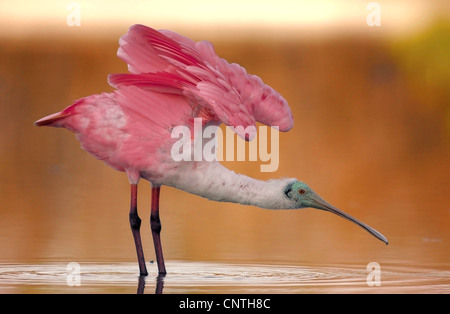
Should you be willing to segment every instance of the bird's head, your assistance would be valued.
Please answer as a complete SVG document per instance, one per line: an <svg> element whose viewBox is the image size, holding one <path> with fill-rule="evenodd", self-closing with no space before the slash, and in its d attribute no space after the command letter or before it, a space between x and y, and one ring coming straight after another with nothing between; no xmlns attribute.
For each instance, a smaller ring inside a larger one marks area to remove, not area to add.
<svg viewBox="0 0 450 314"><path fill-rule="evenodd" d="M314 208L330 212L348 220L356 224L365 229L374 236L388 245L388 240L380 233L374 229L362 222L337 208L330 204L317 194L306 184L300 181L295 181L289 183L285 188L284 193L287 198L291 201L294 208L308 208L306 207Z"/></svg>

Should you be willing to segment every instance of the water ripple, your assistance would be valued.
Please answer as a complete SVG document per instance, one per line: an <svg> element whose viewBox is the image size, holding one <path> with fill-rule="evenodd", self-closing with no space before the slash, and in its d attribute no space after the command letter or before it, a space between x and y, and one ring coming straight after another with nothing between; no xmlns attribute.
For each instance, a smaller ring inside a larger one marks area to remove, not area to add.
<svg viewBox="0 0 450 314"><path fill-rule="evenodd" d="M299 266L244 264L232 264L178 261L167 262L169 273L164 279L156 280L156 265L148 263L151 275L138 281L138 269L136 263L81 263L79 270L79 286L73 285L70 281L75 277L67 277L75 274L67 269L67 263L34 264L0 264L0 292L9 293L135 293L137 288L142 292L145 284L146 293L151 293L155 290L161 292L164 286L164 293L406 293L450 293L450 271L443 269L436 269L390 266L382 266L380 287L370 287L366 281L368 273L365 267L342 265Z"/></svg>

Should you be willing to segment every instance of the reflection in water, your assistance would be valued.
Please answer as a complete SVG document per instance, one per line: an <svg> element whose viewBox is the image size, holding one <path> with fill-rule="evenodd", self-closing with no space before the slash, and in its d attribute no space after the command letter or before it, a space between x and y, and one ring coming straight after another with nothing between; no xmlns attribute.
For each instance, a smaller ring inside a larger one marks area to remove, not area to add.
<svg viewBox="0 0 450 314"><path fill-rule="evenodd" d="M156 283L155 294L162 294L163 292L164 284L164 280L165 276L158 275L156 278Z"/></svg>
<svg viewBox="0 0 450 314"><path fill-rule="evenodd" d="M156 284L155 285L155 294L163 294L164 284L164 280L166 276L167 275L157 275L155 279ZM146 280L151 280L146 276L139 275L138 283L137 294L144 294Z"/></svg>
<svg viewBox="0 0 450 314"><path fill-rule="evenodd" d="M146 276L140 275L138 279L138 283L137 294L144 294L145 286L145 280Z"/></svg>
<svg viewBox="0 0 450 314"><path fill-rule="evenodd" d="M156 282L155 287L155 294L163 294L164 282L165 274L164 276L158 275L155 279ZM148 276L144 276L140 275L138 279L138 283L137 294L144 294L146 280Z"/></svg>

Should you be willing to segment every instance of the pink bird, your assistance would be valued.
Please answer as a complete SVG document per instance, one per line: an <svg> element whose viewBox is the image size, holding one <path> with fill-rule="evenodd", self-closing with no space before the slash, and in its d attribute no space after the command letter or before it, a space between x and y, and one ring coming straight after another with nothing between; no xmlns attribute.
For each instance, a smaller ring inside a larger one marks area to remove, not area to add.
<svg viewBox="0 0 450 314"><path fill-rule="evenodd" d="M215 201L239 203L269 209L298 209L308 207L329 211L357 224L387 244L387 239L377 231L326 202L304 183L292 178L261 181L230 171L217 161L175 161L171 154L171 148L178 139L171 136L171 131L178 126L184 126L193 131L195 118L201 118L203 128L223 124L234 127L235 132L244 139L251 140L255 135L255 123L259 122L269 126L276 126L282 131L289 131L293 126L293 118L286 100L258 77L247 73L239 64L231 64L216 55L213 45L207 41L195 42L174 32L166 30L157 30L141 25L134 25L119 41L118 57L128 64L129 74L109 74L109 84L117 89L113 92L89 96L75 101L72 105L59 112L43 118L34 123L38 126L64 127L74 132L81 143L82 148L118 171L126 172L131 186L131 203L129 219L137 253L140 275L147 275L140 233L141 220L137 211L137 184L141 178L150 181L152 186L151 226L159 275L164 276L166 272L160 237L161 225L159 214L160 186L171 186ZM189 145L194 146L193 139Z"/></svg>

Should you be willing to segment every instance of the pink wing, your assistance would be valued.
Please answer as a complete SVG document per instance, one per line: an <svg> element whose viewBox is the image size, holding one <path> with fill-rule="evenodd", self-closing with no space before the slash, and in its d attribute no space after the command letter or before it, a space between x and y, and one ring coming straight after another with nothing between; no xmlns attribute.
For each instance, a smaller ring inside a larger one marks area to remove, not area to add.
<svg viewBox="0 0 450 314"><path fill-rule="evenodd" d="M253 138L255 134L255 121L271 126L277 126L282 131L287 131L293 127L293 119L289 106L282 96L266 84L257 76L248 74L239 64L230 64L225 60L217 56L211 43L206 41L195 42L176 33L166 30L157 31L151 28L141 25L134 25L129 30L119 41L120 45L118 56L127 63L131 74L113 74L109 76L109 81L112 86L117 88L133 85L146 90L187 96L195 105L194 114L224 123L234 127L239 136L248 140Z"/></svg>

